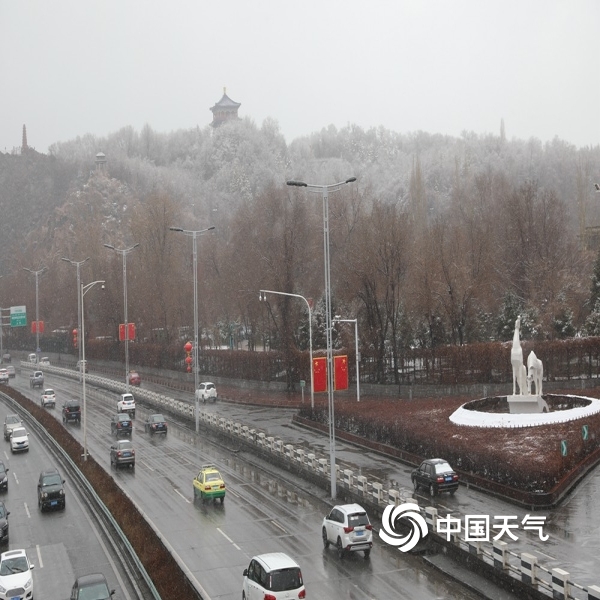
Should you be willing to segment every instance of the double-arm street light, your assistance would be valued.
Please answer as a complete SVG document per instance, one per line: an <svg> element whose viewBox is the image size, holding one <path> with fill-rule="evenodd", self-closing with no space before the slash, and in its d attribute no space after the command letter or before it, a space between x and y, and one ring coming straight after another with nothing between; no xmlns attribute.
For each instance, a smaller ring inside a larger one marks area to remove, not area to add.
<svg viewBox="0 0 600 600"><path fill-rule="evenodd" d="M333 320L336 322L341 322L354 323L355 327L355 344L356 366L356 385L357 401L360 401L360 394L359 371L359 364L360 360L359 349L358 332L357 319L342 319L338 316L335 316Z"/></svg>
<svg viewBox="0 0 600 600"><path fill-rule="evenodd" d="M202 230L187 230L177 227L169 227L171 231L179 232L192 237L193 247L193 276L194 298L194 336L193 359L194 381L195 417L195 425L196 433L199 433L199 410L198 383L198 348L199 344L198 327L198 300L197 277L197 237L216 228L212 226Z"/></svg>
<svg viewBox="0 0 600 600"><path fill-rule="evenodd" d="M41 351L39 343L39 286L38 284L39 276L44 273L47 269L45 266L40 269L35 271L27 268L22 268L30 273L35 275L36 301L36 353L37 357L36 362L40 363L39 362L39 354Z"/></svg>
<svg viewBox="0 0 600 600"><path fill-rule="evenodd" d="M81 284L80 275L80 267L91 258L88 257L81 261L74 261L62 256L61 260L69 263L72 265L76 266L77 288L78 317L77 326L78 352L80 376L81 379L81 371L83 367L81 352L81 322L82 314L81 297L79 292Z"/></svg>
<svg viewBox="0 0 600 600"><path fill-rule="evenodd" d="M298 294L288 293L270 290L259 290L259 300L264 300L264 294L269 293L280 295L293 297L303 299L307 306L309 317L309 349L310 371L310 384L311 410L314 410L314 392L313 369L313 359L312 336L312 313L310 304L304 296Z"/></svg>
<svg viewBox="0 0 600 600"><path fill-rule="evenodd" d="M85 285L80 283L79 292L80 290L79 298L81 309L81 338L80 342L82 361L80 364L80 371L82 375L82 392L83 430L84 450L83 457L84 461L87 461L87 416L86 393L85 338L84 307L83 300L84 296L91 288L97 284L102 284L102 289L104 289L105 280L97 280Z"/></svg>
<svg viewBox="0 0 600 600"><path fill-rule="evenodd" d="M132 246L124 249L118 249L109 244L104 244L105 247L112 250L116 253L122 255L123 259L123 274L124 296L124 325L125 347L125 372L126 392L129 392L129 348L128 350L129 340L127 290L127 255L140 245L137 243Z"/></svg>
<svg viewBox="0 0 600 600"><path fill-rule="evenodd" d="M333 361L331 290L329 239L329 216L328 203L329 193L340 190L343 185L356 181L356 177L351 177L344 181L328 185L316 185L294 180L287 181L287 185L306 188L308 192L322 194L323 210L324 250L325 291L326 305L326 328L327 350L327 367L329 422L330 464L331 498L336 499L336 485L335 440L334 410L333 393L334 378L333 373Z"/></svg>

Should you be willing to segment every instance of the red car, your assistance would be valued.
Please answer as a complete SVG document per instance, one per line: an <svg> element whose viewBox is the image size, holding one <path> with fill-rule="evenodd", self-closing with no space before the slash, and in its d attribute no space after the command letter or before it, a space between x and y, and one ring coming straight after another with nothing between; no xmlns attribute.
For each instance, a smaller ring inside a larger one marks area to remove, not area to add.
<svg viewBox="0 0 600 600"><path fill-rule="evenodd" d="M129 384L131 385L140 386L141 382L141 378L139 374L135 371L130 371L129 374Z"/></svg>

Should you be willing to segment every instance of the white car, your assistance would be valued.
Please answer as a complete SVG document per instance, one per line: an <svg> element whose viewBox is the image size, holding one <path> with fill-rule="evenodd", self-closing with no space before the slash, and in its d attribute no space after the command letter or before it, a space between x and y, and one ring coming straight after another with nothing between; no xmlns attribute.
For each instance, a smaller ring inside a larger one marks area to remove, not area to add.
<svg viewBox="0 0 600 600"><path fill-rule="evenodd" d="M49 357L42 357L39 362L39 365L42 366L50 366L50 361Z"/></svg>
<svg viewBox="0 0 600 600"><path fill-rule="evenodd" d="M28 434L23 426L13 429L10 438L11 451L12 453L29 450L29 445Z"/></svg>
<svg viewBox="0 0 600 600"><path fill-rule="evenodd" d="M56 403L55 393L53 389L48 388L43 391L41 395L41 405L43 408L48 406L54 408Z"/></svg>
<svg viewBox="0 0 600 600"><path fill-rule="evenodd" d="M262 600L267 597L271 600L289 599L302 599L307 598L300 567L294 560L284 553L276 552L256 556L252 558L248 568L243 571L243 582L242 599L247 600Z"/></svg>
<svg viewBox="0 0 600 600"><path fill-rule="evenodd" d="M9 380L9 374L7 369L5 368L0 368L0 383L8 384Z"/></svg>
<svg viewBox="0 0 600 600"><path fill-rule="evenodd" d="M211 382L201 382L196 391L196 398L204 403L205 403L207 399L211 400L216 403L217 397L217 392L215 384Z"/></svg>
<svg viewBox="0 0 600 600"><path fill-rule="evenodd" d="M34 569L34 565L30 563L28 558L24 549L18 549L5 552L0 555L0 599L4 600L15 599L17 600L33 598L33 580L31 571Z"/></svg>
<svg viewBox="0 0 600 600"><path fill-rule="evenodd" d="M322 540L326 550L331 543L336 546L339 558L343 558L347 552L364 551L365 558L369 558L372 545L372 527L366 511L358 504L335 505L330 513L324 518L322 528Z"/></svg>
<svg viewBox="0 0 600 600"><path fill-rule="evenodd" d="M121 394L120 399L117 404L117 409L118 413L126 412L130 415L132 419L135 418L135 409L136 409L134 396L130 393Z"/></svg>

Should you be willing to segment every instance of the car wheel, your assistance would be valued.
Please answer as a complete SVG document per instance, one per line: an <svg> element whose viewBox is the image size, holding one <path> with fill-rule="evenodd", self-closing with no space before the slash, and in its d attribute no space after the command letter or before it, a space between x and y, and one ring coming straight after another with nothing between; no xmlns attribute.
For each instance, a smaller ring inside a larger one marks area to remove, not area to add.
<svg viewBox="0 0 600 600"><path fill-rule="evenodd" d="M345 551L342 545L341 539L338 536L337 543L337 549L338 557L341 559L343 559L345 555Z"/></svg>
<svg viewBox="0 0 600 600"><path fill-rule="evenodd" d="M330 543L328 539L327 532L325 527L323 527L322 530L322 539L324 548L326 549L328 548Z"/></svg>
<svg viewBox="0 0 600 600"><path fill-rule="evenodd" d="M415 493L417 490L418 492L419 485L416 479L417 478L413 479L413 485Z"/></svg>
<svg viewBox="0 0 600 600"><path fill-rule="evenodd" d="M371 549L368 549L364 551L364 555L365 559L369 559L370 555Z"/></svg>
<svg viewBox="0 0 600 600"><path fill-rule="evenodd" d="M220 503L223 504L224 502L224 496L220 498Z"/></svg>
<svg viewBox="0 0 600 600"><path fill-rule="evenodd" d="M453 497L454 493L455 495L456 489L452 489L454 490L450 490L450 495L452 495Z"/></svg>
<svg viewBox="0 0 600 600"><path fill-rule="evenodd" d="M432 497L436 495L436 491L433 483L432 482L429 486L429 492Z"/></svg>

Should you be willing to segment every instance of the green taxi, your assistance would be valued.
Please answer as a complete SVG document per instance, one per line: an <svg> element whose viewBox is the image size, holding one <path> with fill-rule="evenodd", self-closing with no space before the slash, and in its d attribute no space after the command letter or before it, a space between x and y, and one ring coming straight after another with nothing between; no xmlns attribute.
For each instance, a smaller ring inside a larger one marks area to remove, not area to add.
<svg viewBox="0 0 600 600"><path fill-rule="evenodd" d="M202 467L200 471L193 481L194 499L200 497L203 503L210 499L215 500L218 498L222 504L225 498L226 488L225 484L219 472L213 464L202 465Z"/></svg>

